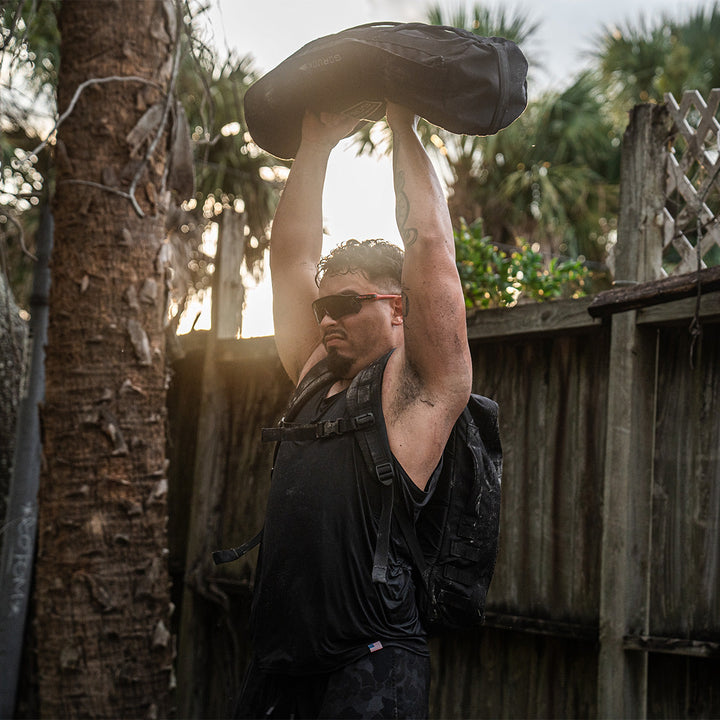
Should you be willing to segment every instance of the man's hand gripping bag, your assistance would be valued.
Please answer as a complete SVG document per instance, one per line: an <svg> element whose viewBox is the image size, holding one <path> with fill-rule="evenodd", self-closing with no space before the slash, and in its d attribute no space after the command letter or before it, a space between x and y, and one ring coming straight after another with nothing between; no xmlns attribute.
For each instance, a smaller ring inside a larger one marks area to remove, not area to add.
<svg viewBox="0 0 720 720"><path fill-rule="evenodd" d="M294 158L300 143L302 121L306 109L346 114L361 120L379 120L385 115L385 100L404 105L429 122L454 133L473 135L490 135L509 125L524 111L527 101L527 61L516 44L504 38L478 36L462 29L418 23L396 23L384 22L358 26L320 38L304 46L251 86L245 95L244 106L246 123L255 143L268 152L282 159Z"/></svg>

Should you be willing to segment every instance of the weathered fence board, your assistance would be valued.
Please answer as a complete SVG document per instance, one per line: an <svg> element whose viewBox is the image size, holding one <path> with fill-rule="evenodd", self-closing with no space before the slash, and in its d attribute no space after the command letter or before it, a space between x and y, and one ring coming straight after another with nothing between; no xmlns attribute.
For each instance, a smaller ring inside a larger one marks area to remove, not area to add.
<svg viewBox="0 0 720 720"><path fill-rule="evenodd" d="M490 395L499 403L504 455L504 473L502 511L502 532L498 564L488 600L494 609L516 615L550 618L597 625L598 614L599 550L601 481L604 451L605 406L601 399L606 381L608 330L598 326L594 332L534 340L473 344L475 391Z"/></svg>
<svg viewBox="0 0 720 720"><path fill-rule="evenodd" d="M628 287L622 287L604 292L596 296L588 308L588 312L594 317L641 308L695 296L720 289L720 266L698 272L693 272L678 276L673 276L650 282L646 282Z"/></svg>
<svg viewBox="0 0 720 720"><path fill-rule="evenodd" d="M652 553L652 580L650 615L650 635L720 641L720 462L720 372L720 335L716 325L706 328L693 368L689 367L690 339L686 329L666 327L660 334L657 386L657 423L653 494Z"/></svg>
<svg viewBox="0 0 720 720"><path fill-rule="evenodd" d="M720 661L703 660L694 658L676 657L661 654L650 656L649 662L648 699L647 718L662 720L678 718L720 718Z"/></svg>
<svg viewBox="0 0 720 720"><path fill-rule="evenodd" d="M597 653L594 644L548 636L487 628L482 631L440 639L432 642L433 668L431 683L431 717L442 718L590 718L596 717L596 700L593 692L587 691L595 686L597 671Z"/></svg>
<svg viewBox="0 0 720 720"><path fill-rule="evenodd" d="M587 314L593 298L588 297L570 301L555 301L540 303L524 304L516 307L481 310L473 312L468 319L468 336L470 341L503 337L523 337L544 336L559 332L566 334L573 331L584 331L601 325L601 321Z"/></svg>
<svg viewBox="0 0 720 720"><path fill-rule="evenodd" d="M185 680L180 685L180 713L182 717L222 717L228 713L228 699L237 691L248 657L247 623L255 554L242 561L218 568L212 564L212 550L239 545L257 532L262 526L272 458L271 449L260 442L260 428L276 423L291 389L273 347L269 353L268 343L243 340L220 342L208 332L205 339L207 345L193 381L202 388L200 402L201 421L196 423L198 442L192 457L185 457L184 471L191 467L195 480L192 494L180 491L176 499L189 503L177 510L185 516L187 545L184 561L184 592L181 598L179 673ZM177 387L178 398L171 391L172 402L186 411L182 389ZM233 348L234 362L227 361L229 343Z"/></svg>
<svg viewBox="0 0 720 720"><path fill-rule="evenodd" d="M720 318L720 292L715 292L702 295L698 302L697 297L673 301L662 305L639 309L637 320L638 324L665 325L674 325L683 324L687 326L688 318L693 316L697 313L698 320L702 322L717 322Z"/></svg>

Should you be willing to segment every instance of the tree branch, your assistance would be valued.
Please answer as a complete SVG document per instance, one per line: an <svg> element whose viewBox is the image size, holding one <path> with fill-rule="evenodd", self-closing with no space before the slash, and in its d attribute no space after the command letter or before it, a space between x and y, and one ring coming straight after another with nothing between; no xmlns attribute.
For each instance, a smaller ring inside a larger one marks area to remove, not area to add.
<svg viewBox="0 0 720 720"><path fill-rule="evenodd" d="M158 83L139 76L109 76L101 78L92 78L85 81L78 86L68 107L55 123L45 140L38 145L30 154L30 156L35 155L42 151L59 127L73 111L83 91L92 85L113 82L138 82L154 86L163 89Z"/></svg>
<svg viewBox="0 0 720 720"><path fill-rule="evenodd" d="M102 190L115 194L130 201L136 213L139 217L143 218L144 214L133 194L129 193L107 185L90 181L78 179L66 179L59 182L83 185L96 188Z"/></svg>
<svg viewBox="0 0 720 720"><path fill-rule="evenodd" d="M19 237L20 245L23 252L26 255L34 261L38 259L32 252L30 252L25 243L24 233L23 228L19 221L5 210L0 209L0 214L16 227Z"/></svg>
<svg viewBox="0 0 720 720"><path fill-rule="evenodd" d="M135 193L140 179L159 143L167 126L168 119L173 105L174 91L179 71L181 55L182 13L182 6L180 0L175 0L174 4L177 16L176 31L174 41L175 46L172 72L165 97L165 105L162 118L155 136L149 145L142 161L136 171L127 192L122 191L103 184L90 181L75 179L67 179L62 182L86 185L107 191L129 200L138 216L143 219L145 215L136 198ZM67 108L59 117L45 139L32 151L28 157L37 156L45 147L61 125L73 111L83 91L93 85L111 82L138 82L153 86L163 90L161 85L151 80L138 76L108 76L101 78L91 78L78 85Z"/></svg>

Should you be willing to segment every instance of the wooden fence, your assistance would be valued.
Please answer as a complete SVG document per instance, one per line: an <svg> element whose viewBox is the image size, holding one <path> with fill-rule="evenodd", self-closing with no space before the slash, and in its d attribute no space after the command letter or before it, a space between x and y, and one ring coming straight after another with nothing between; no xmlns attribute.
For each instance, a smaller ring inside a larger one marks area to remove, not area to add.
<svg viewBox="0 0 720 720"><path fill-rule="evenodd" d="M703 133L717 138L717 93L707 105L695 94L664 106L640 105L633 111L623 148L622 203L616 252L616 288L591 298L478 312L468 320L476 390L499 401L505 459L500 552L488 603L486 626L478 631L433 639L432 717L573 717L720 717L720 411L720 267L705 267L718 253L718 154ZM248 652L246 634L254 558L213 568L209 552L247 540L260 526L268 487L271 449L260 445L259 428L275 421L290 390L270 339L231 340L210 333L190 340L185 358L178 361L170 394L171 556L179 615L178 685L181 717L223 717L228 697L235 697ZM233 263L218 259L219 278Z"/></svg>

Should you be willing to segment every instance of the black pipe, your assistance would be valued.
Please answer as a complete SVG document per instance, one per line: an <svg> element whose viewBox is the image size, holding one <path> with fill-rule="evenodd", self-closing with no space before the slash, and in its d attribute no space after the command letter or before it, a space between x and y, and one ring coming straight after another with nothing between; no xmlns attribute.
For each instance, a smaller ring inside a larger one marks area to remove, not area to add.
<svg viewBox="0 0 720 720"><path fill-rule="evenodd" d="M14 717L17 689L35 550L38 508L37 496L40 476L41 448L39 408L44 399L45 381L45 348L47 340L49 287L50 281L49 261L53 240L53 221L50 209L48 205L43 208L36 238L36 253L38 260L35 268L30 309L29 338L31 350L29 363L23 382L16 429L16 439L0 562L0 689L0 718Z"/></svg>

